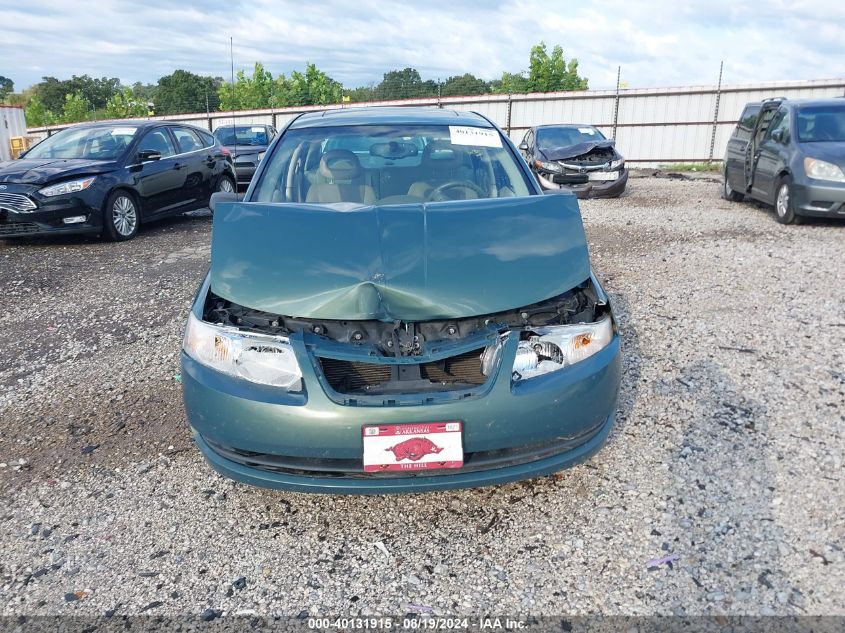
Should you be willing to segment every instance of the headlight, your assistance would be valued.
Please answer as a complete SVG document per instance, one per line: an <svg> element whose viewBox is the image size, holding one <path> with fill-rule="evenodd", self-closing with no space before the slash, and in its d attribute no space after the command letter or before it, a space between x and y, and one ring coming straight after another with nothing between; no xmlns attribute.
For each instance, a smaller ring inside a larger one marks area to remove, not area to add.
<svg viewBox="0 0 845 633"><path fill-rule="evenodd" d="M198 320L191 312L188 321L183 342L183 350L196 361L206 366L231 376L262 384L270 385L290 391L302 391L302 375L288 337L258 334L241 331L235 328L218 326Z"/></svg>
<svg viewBox="0 0 845 633"><path fill-rule="evenodd" d="M259 162L264 158L265 152L259 152L257 156L258 163Z"/></svg>
<svg viewBox="0 0 845 633"><path fill-rule="evenodd" d="M50 197L78 192L88 188L97 178L92 176L87 178L59 183L39 190L40 194L46 197Z"/></svg>
<svg viewBox="0 0 845 633"><path fill-rule="evenodd" d="M611 162L610 169L611 170L618 170L623 168L625 162L623 158L621 158Z"/></svg>
<svg viewBox="0 0 845 633"><path fill-rule="evenodd" d="M804 160L804 166L805 172L809 177L822 180L845 182L845 174L839 166L822 160L806 157Z"/></svg>
<svg viewBox="0 0 845 633"><path fill-rule="evenodd" d="M531 329L529 338L519 342L512 372L513 380L528 379L562 369L588 358L607 346L613 338L612 318L608 315L599 321L592 323L562 326L548 326Z"/></svg>
<svg viewBox="0 0 845 633"><path fill-rule="evenodd" d="M537 160L536 159L535 164L537 168L552 172L561 173L563 170L562 166L557 163L553 162L548 162Z"/></svg>

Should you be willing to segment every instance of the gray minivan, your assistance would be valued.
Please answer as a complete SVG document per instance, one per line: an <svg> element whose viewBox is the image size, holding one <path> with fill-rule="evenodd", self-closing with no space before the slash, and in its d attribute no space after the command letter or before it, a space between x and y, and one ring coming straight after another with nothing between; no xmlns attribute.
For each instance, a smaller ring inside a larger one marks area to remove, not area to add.
<svg viewBox="0 0 845 633"><path fill-rule="evenodd" d="M737 202L749 197L774 206L777 220L784 224L799 222L805 216L845 218L845 98L821 100L791 100L777 98L747 104L727 145L724 166L723 198Z"/></svg>

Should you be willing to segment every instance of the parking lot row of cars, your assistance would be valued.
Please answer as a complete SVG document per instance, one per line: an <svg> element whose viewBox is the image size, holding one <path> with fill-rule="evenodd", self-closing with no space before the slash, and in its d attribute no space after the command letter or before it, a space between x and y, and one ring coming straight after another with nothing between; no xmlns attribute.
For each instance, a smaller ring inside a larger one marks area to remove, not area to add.
<svg viewBox="0 0 845 633"><path fill-rule="evenodd" d="M230 192L248 186L277 132L270 125L237 125L220 127L213 133L190 125L148 121L142 122L109 122L76 126L55 134L29 150L18 160L0 164L0 238L62 233L95 233L119 241L133 238L144 222L208 206L210 195L216 191ZM795 101L773 99L747 105L729 141L724 162L724 197L735 202L749 197L774 206L778 221L791 224L807 216L834 217L845 213L845 103L842 99L819 101ZM568 189L580 197L620 196L626 188L629 172L612 139L608 139L593 125L556 124L530 127L517 149L544 190ZM310 162L298 187L346 184L405 194L412 192L396 190L393 183L377 182L378 174L363 161L360 173L347 174L345 179L327 177L318 167L321 154L338 146L308 152L302 159ZM438 154L433 148L417 147L418 155L391 157L407 168ZM485 197L485 192L453 189L450 197ZM457 173L474 169L470 161L447 166ZM377 139L377 133L371 138L402 144L406 139ZM368 155L369 145L359 155Z"/></svg>

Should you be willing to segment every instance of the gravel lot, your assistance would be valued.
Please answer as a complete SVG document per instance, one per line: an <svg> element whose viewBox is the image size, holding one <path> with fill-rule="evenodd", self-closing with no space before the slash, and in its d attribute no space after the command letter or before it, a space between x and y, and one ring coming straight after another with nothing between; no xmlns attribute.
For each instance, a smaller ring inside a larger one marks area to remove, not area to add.
<svg viewBox="0 0 845 633"><path fill-rule="evenodd" d="M845 437L845 222L782 227L763 206L720 201L717 184L707 180L635 178L623 199L581 202L595 267L614 299L624 334L625 374L617 426L607 446L590 462L555 476L496 488L407 496L333 498L253 489L219 478L206 466L189 439L181 403L178 355L183 320L208 261L210 220L202 214L150 226L133 243L112 244L81 238L56 241L0 242L2 308L0 316L0 614L200 614L208 609L266 614L402 614L428 606L436 613L629 614L845 614ZM675 555L671 565L654 560Z"/></svg>

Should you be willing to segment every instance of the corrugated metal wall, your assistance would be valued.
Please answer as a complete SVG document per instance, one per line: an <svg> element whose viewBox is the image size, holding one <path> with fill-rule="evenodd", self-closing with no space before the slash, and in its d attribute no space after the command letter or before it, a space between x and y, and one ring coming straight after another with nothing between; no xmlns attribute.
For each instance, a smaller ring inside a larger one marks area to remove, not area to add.
<svg viewBox="0 0 845 633"><path fill-rule="evenodd" d="M593 91L516 95L491 95L403 100L377 103L383 105L446 107L478 112L494 121L516 142L521 140L528 127L549 123L581 123L597 125L607 137L612 137L616 128L617 147L628 160L645 166L663 163L720 160L731 132L745 104L749 102L777 96L792 98L825 98L845 95L845 78L836 79L727 86L709 86L645 89L614 91ZM323 109L319 107L296 108L171 116L154 118L190 122L213 130L222 125L231 125L233 120L243 124L273 124L279 129L299 113ZM30 129L30 134L47 136L47 128ZM720 109L716 113L717 95Z"/></svg>
<svg viewBox="0 0 845 633"><path fill-rule="evenodd" d="M24 136L27 134L23 108L11 106L0 106L0 160L11 160L10 138Z"/></svg>

